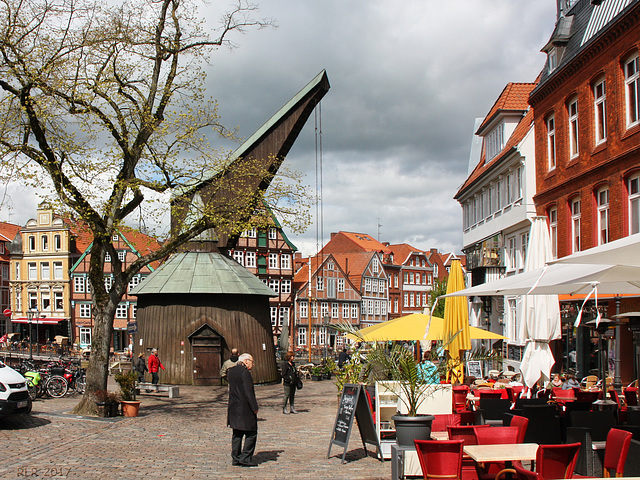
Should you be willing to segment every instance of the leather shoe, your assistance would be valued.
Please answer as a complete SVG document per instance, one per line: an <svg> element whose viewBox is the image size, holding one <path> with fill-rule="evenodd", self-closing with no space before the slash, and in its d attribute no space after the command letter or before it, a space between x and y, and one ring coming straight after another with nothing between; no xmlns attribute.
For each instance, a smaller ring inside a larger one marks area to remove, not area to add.
<svg viewBox="0 0 640 480"><path fill-rule="evenodd" d="M235 466L241 466L241 463L237 461L233 460L235 461L232 461L232 465Z"/></svg>
<svg viewBox="0 0 640 480"><path fill-rule="evenodd" d="M241 466L246 467L256 467L258 466L257 462L253 461L247 461L249 462L244 462L240 463Z"/></svg>

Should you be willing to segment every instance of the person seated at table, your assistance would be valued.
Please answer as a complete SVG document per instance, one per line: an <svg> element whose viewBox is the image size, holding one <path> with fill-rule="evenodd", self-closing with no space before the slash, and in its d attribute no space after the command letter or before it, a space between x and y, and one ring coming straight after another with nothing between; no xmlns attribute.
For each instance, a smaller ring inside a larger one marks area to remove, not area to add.
<svg viewBox="0 0 640 480"><path fill-rule="evenodd" d="M435 384L440 383L438 368L433 362L428 359L428 352L425 352L422 362L418 366L418 372L420 376L425 383Z"/></svg>
<svg viewBox="0 0 640 480"><path fill-rule="evenodd" d="M562 385L562 390L569 390L575 387L579 387L580 386L575 377L573 374L568 374L565 381Z"/></svg>
<svg viewBox="0 0 640 480"><path fill-rule="evenodd" d="M557 374L554 374L552 379L548 386L548 388L559 388L563 386L563 381L560 375L561 374L555 373Z"/></svg>

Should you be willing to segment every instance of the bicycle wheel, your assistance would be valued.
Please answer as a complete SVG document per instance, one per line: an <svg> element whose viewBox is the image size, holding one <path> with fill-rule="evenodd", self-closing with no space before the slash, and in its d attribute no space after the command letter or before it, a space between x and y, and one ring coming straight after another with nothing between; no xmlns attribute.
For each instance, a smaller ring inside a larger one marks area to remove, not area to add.
<svg viewBox="0 0 640 480"><path fill-rule="evenodd" d="M46 389L48 395L55 398L59 398L64 396L68 390L68 384L65 378L60 376L51 376L47 382Z"/></svg>
<svg viewBox="0 0 640 480"><path fill-rule="evenodd" d="M83 394L84 394L86 387L86 375L82 375L75 379L75 389L78 393Z"/></svg>
<svg viewBox="0 0 640 480"><path fill-rule="evenodd" d="M36 386L32 383L31 382L27 382L27 384L29 396L33 402L36 399L37 395L37 390Z"/></svg>

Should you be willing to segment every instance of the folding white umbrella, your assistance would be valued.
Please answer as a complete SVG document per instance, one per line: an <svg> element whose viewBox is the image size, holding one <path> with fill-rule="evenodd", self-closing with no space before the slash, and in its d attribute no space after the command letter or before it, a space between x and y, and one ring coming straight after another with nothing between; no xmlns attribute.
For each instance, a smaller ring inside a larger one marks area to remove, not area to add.
<svg viewBox="0 0 640 480"><path fill-rule="evenodd" d="M556 264L565 264L569 263L590 264L624 265L640 267L640 233L638 233L589 249L555 260L549 263Z"/></svg>
<svg viewBox="0 0 640 480"><path fill-rule="evenodd" d="M526 342L523 358L520 367L525 384L529 387L533 387L538 380L550 381L550 373L555 361L549 346L550 341L561 338L561 325L558 294L551 295L524 295L519 303L520 325L519 338ZM552 258L550 238L545 217L533 217L525 266L525 272L534 271L538 268L542 267Z"/></svg>

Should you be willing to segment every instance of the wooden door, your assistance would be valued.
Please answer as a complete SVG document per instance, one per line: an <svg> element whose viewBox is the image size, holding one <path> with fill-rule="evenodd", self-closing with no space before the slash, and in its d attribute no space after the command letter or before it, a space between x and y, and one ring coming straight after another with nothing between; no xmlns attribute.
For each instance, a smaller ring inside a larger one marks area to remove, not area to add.
<svg viewBox="0 0 640 480"><path fill-rule="evenodd" d="M218 345L193 345L193 361L194 385L221 385L220 371L221 363L221 347Z"/></svg>

